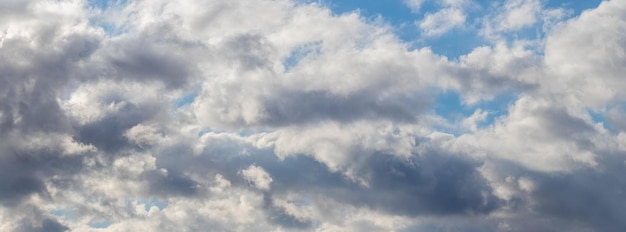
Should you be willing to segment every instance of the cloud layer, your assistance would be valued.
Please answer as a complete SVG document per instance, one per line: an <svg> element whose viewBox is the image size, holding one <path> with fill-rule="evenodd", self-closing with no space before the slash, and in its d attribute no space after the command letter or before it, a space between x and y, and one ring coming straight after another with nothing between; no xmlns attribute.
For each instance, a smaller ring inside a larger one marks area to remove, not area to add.
<svg viewBox="0 0 626 232"><path fill-rule="evenodd" d="M381 16L373 20L356 11L339 14L331 10L332 3L284 0L198 1L85 1L81 0L43 1L0 1L0 231L482 231L622 231L625 227L626 123L626 84L621 76L626 72L626 2L617 0L606 1L575 16L564 6L549 6L549 1L508 0L486 5L479 1L400 1L418 18L405 24L415 27L424 41L442 38L456 30L469 30L486 42L457 57L448 57L398 37L398 28Z"/></svg>

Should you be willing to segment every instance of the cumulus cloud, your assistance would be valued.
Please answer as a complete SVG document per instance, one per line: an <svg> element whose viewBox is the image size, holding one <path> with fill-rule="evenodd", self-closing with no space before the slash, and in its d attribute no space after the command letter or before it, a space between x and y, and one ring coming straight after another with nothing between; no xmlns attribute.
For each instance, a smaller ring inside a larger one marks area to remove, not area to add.
<svg viewBox="0 0 626 232"><path fill-rule="evenodd" d="M407 20L422 30L420 40L433 40L456 28L467 27L488 40L458 57L447 58L428 47L418 47L396 34L403 27L365 17L358 11L337 14L330 3L286 0L268 1L120 1L105 4L99 1L68 0L64 1L3 1L0 5L0 223L1 231L174 231L178 230L263 231L620 231L624 226L623 181L626 145L624 96L626 4L616 0L602 2L598 7L566 19L567 9L547 7L544 1L508 0L484 6L472 1L403 1L418 18ZM542 34L529 40L521 38L525 30L537 30ZM476 17L478 6L497 11ZM440 107L452 107L456 118L451 119ZM451 101L440 96L442 92L459 96Z"/></svg>
<svg viewBox="0 0 626 232"><path fill-rule="evenodd" d="M261 190L268 190L270 189L270 185L273 180L271 176L261 167L253 165L252 165L247 168L248 169L241 170L241 172L240 172L244 179L252 184L257 188Z"/></svg>
<svg viewBox="0 0 626 232"><path fill-rule="evenodd" d="M463 12L458 9L452 8L447 8L432 14L427 14L423 21L419 22L418 26L422 29L426 35L431 36L437 36L442 34L456 27L460 27L465 23L466 17Z"/></svg>

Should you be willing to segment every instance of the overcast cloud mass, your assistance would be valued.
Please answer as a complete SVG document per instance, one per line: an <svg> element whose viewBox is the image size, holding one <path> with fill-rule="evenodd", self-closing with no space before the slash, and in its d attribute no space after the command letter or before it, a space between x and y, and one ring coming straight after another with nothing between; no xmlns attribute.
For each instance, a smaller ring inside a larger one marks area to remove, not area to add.
<svg viewBox="0 0 626 232"><path fill-rule="evenodd" d="M579 231L626 232L626 60L626 1L483 0L403 0L373 1L323 0L1 0L0 5L0 231L14 232L179 231L407 231L427 232L468 231Z"/></svg>

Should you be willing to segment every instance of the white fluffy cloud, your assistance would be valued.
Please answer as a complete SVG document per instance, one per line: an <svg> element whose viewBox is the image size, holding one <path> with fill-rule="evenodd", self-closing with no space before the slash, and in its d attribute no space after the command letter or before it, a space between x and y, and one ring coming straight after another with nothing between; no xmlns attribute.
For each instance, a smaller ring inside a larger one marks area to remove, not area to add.
<svg viewBox="0 0 626 232"><path fill-rule="evenodd" d="M446 8L431 14L427 14L423 20L418 23L418 25L423 32L428 36L437 36L442 34L456 27L460 27L464 25L466 20L466 15L460 9L456 8Z"/></svg>
<svg viewBox="0 0 626 232"><path fill-rule="evenodd" d="M545 61L556 77L555 81L548 83L550 91L560 92L574 96L588 106L599 107L615 101L619 101L624 98L624 83L622 75L625 71L625 54L626 45L623 32L626 27L626 18L623 13L626 6L618 1L607 1L600 4L596 10L583 12L580 17L558 26L553 34L548 37L546 44ZM602 22L595 25L594 22Z"/></svg>
<svg viewBox="0 0 626 232"><path fill-rule="evenodd" d="M247 168L248 169L241 170L241 172L240 172L244 179L252 184L257 188L261 190L268 190L270 189L270 185L273 180L269 174L261 167L253 165L252 165Z"/></svg>

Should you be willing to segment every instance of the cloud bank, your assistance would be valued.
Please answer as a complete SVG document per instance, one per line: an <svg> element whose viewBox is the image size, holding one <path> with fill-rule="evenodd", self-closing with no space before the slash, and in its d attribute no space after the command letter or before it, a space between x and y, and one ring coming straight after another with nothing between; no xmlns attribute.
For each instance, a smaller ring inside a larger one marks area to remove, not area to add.
<svg viewBox="0 0 626 232"><path fill-rule="evenodd" d="M287 0L193 1L139 0L117 1L68 0L50 1L0 1L0 231L447 231L624 231L626 181L622 178L626 173L626 80L626 1L607 0L579 13L549 1L509 0L488 4L478 1L400 1L417 18L400 27L387 22L384 16L366 17L359 9L341 14L332 10L333 3ZM442 56L429 46L417 46L397 33L411 26L423 41L442 40L459 30L470 31L484 43L457 57Z"/></svg>

